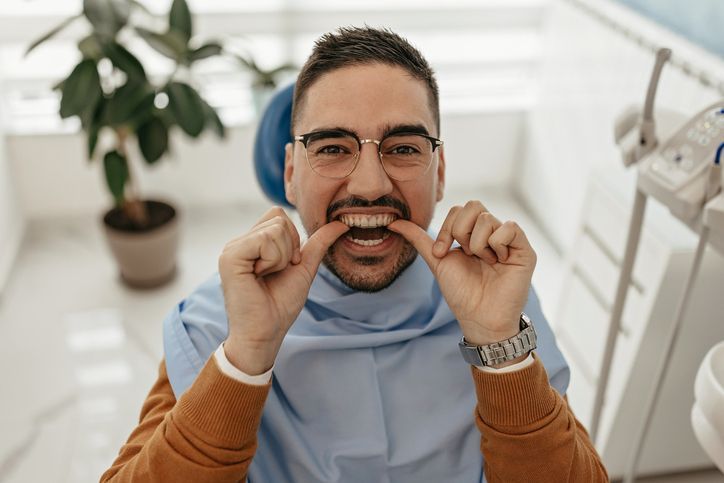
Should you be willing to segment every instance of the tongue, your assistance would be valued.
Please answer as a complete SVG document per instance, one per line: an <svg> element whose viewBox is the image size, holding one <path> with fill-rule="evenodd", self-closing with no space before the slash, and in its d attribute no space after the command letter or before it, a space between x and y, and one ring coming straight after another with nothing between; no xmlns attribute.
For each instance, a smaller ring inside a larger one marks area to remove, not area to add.
<svg viewBox="0 0 724 483"><path fill-rule="evenodd" d="M385 232L389 232L385 227L367 228L353 227L348 231L347 235L353 238L361 240L375 240L382 239Z"/></svg>

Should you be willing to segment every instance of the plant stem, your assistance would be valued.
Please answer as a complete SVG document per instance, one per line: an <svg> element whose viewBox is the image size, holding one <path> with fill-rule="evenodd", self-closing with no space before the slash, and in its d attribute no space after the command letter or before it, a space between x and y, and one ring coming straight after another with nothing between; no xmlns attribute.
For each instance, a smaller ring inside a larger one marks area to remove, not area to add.
<svg viewBox="0 0 724 483"><path fill-rule="evenodd" d="M128 131L123 127L115 129L118 141L117 149L126 160L128 171L128 180L126 186L128 193L124 200L122 207L125 215L131 220L133 224L139 227L146 227L149 223L149 219L148 210L145 202L141 199L138 188L134 172L131 158L128 154L127 147Z"/></svg>

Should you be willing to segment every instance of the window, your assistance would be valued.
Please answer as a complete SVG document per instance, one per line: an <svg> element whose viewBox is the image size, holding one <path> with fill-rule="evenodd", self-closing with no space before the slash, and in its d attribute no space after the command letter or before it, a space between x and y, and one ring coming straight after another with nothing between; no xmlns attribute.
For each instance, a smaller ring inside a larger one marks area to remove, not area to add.
<svg viewBox="0 0 724 483"><path fill-rule="evenodd" d="M490 109L522 109L533 102L536 65L540 52L539 26L547 0L452 0L445 2L422 0L414 2L399 0L351 0L343 2L328 0L268 0L264 2L229 0L187 0L194 14L197 34L210 38L220 38L239 51L250 51L262 67L271 67L289 61L301 66L318 35L342 25L387 26L405 36L422 50L437 71L441 89L441 106L444 112L475 111ZM57 115L58 96L50 87L69 72L79 56L74 42L86 29L83 19L23 59L23 52L32 41L82 8L82 0L4 0L0 5L0 78L9 131L16 133L73 131L78 128L76 120L62 122ZM208 100L217 107L226 122L232 124L251 122L252 118L250 76L231 60L213 59L200 64L197 71ZM169 63L141 42L134 42L128 47L145 60L153 59L148 70L151 75L168 75ZM170 1L143 0L152 12L161 14L167 11Z"/></svg>

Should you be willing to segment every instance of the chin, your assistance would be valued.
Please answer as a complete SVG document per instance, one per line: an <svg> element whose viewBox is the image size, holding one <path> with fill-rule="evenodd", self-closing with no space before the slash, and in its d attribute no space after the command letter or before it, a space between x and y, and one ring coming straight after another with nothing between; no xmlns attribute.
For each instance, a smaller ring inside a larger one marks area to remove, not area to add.
<svg viewBox="0 0 724 483"><path fill-rule="evenodd" d="M365 256L355 257L342 257L335 248L336 244L329 249L323 261L326 267L346 285L355 290L372 293L380 291L390 286L415 259L417 252L409 243L405 242L397 255L390 257Z"/></svg>

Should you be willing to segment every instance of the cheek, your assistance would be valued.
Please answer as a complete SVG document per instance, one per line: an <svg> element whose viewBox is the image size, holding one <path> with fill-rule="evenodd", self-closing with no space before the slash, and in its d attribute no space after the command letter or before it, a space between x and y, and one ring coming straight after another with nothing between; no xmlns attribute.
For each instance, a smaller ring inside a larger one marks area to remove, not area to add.
<svg viewBox="0 0 724 483"><path fill-rule="evenodd" d="M326 217L327 209L334 200L338 199L337 195L340 190L340 183L335 181L331 182L320 178L312 172L313 177L301 175L297 181L297 210L304 226L308 233L312 233L319 227L326 223Z"/></svg>
<svg viewBox="0 0 724 483"><path fill-rule="evenodd" d="M403 188L400 190L404 200L407 204L410 210L412 221L423 227L427 227L432 218L436 201L436 191L434 188L434 182L426 180L425 184L419 184L408 189Z"/></svg>

